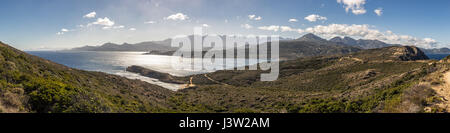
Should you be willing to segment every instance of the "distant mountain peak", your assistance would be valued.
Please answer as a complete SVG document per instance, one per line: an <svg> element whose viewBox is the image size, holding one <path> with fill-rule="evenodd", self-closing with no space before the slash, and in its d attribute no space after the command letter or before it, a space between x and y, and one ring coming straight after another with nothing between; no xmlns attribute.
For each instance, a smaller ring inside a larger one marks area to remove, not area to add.
<svg viewBox="0 0 450 133"><path fill-rule="evenodd" d="M342 41L343 39L344 38L338 36L336 37L335 37L329 40L330 41L334 41L332 42L338 41Z"/></svg>
<svg viewBox="0 0 450 133"><path fill-rule="evenodd" d="M377 40L368 40L362 39L356 40L350 37L335 37L329 40L330 41L336 43L343 44L341 45L354 46L359 47L365 49L382 48L382 47L395 46L394 44L388 44L384 42Z"/></svg>
<svg viewBox="0 0 450 133"><path fill-rule="evenodd" d="M353 46L358 44L357 40L354 39L350 37L335 37L329 40L329 41L337 43L341 43L346 45L350 45Z"/></svg>
<svg viewBox="0 0 450 133"><path fill-rule="evenodd" d="M343 40L346 41L356 41L356 40L350 37L344 37Z"/></svg>
<svg viewBox="0 0 450 133"><path fill-rule="evenodd" d="M321 41L319 42L328 41L314 34L310 33L307 34L296 40L305 41Z"/></svg>

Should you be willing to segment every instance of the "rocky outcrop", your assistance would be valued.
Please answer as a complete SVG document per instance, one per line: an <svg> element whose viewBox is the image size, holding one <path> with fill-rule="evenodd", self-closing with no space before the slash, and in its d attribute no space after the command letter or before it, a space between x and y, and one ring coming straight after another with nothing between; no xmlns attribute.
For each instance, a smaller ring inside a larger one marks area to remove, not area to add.
<svg viewBox="0 0 450 133"><path fill-rule="evenodd" d="M349 55L354 58L358 58L366 62L368 61L375 62L382 62L403 61L408 61L425 60L429 59L427 55L422 51L418 48L414 46L390 46L392 47L387 47L375 49L370 49L361 51L357 53Z"/></svg>
<svg viewBox="0 0 450 133"><path fill-rule="evenodd" d="M390 47L390 49L394 51L394 52L393 56L400 59L400 60L405 61L423 60L425 60L429 59L425 54L425 53L418 48L414 46L403 46L399 47Z"/></svg>
<svg viewBox="0 0 450 133"><path fill-rule="evenodd" d="M439 61L439 62L444 63L450 63L450 56L448 56L444 58Z"/></svg>
<svg viewBox="0 0 450 133"><path fill-rule="evenodd" d="M175 78L171 75L167 73L164 73L153 70L139 66L134 65L129 67L128 68L127 66L126 71L134 73L137 73L143 76L157 79L163 82L170 83L182 84L185 82L181 81L175 80Z"/></svg>

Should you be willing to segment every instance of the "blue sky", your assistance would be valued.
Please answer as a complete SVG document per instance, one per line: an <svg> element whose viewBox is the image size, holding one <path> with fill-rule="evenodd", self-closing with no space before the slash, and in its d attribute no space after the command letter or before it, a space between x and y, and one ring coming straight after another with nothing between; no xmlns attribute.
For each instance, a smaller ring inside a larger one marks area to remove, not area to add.
<svg viewBox="0 0 450 133"><path fill-rule="evenodd" d="M120 43L135 43L144 41L161 40L178 35L193 34L193 26L203 26L208 34L263 34L267 35L274 34L292 38L297 38L307 33L313 33L326 38L337 36L350 36L355 38L376 39L392 43L408 45L414 45L427 48L442 47L448 47L450 43L450 27L448 23L450 19L450 1L445 0L324 0L205 0L2 0L0 6L0 17L4 19L0 23L0 40L20 49L27 50L52 49L61 49L89 45L100 45L107 42ZM374 13L377 8L380 14ZM288 21L294 19L298 21Z"/></svg>

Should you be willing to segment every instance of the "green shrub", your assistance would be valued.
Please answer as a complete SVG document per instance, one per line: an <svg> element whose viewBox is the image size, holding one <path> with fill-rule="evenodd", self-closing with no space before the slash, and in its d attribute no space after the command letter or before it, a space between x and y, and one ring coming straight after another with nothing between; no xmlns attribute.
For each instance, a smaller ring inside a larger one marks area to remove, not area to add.
<svg viewBox="0 0 450 133"><path fill-rule="evenodd" d="M31 90L34 90L29 93L31 105L32 105L32 108L38 112L62 112L68 108L73 104L72 100L77 93L75 88L67 85L60 82L48 80L39 80L33 84L27 84L27 90L33 89Z"/></svg>

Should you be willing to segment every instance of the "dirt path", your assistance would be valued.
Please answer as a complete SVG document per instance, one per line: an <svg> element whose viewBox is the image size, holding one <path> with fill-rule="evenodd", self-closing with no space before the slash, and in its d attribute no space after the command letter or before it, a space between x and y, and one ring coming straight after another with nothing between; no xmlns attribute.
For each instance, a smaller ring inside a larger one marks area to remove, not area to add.
<svg viewBox="0 0 450 133"><path fill-rule="evenodd" d="M182 89L191 88L196 86L197 85L193 84L193 78L195 77L190 77L189 83L185 84L180 88Z"/></svg>
<svg viewBox="0 0 450 133"><path fill-rule="evenodd" d="M215 80L210 77L206 74L203 75L209 80L218 84L227 85L227 86L230 84L223 83Z"/></svg>
<svg viewBox="0 0 450 133"><path fill-rule="evenodd" d="M352 60L363 63L365 62L361 59L353 57L344 57L339 60L342 61L344 59L348 59Z"/></svg>
<svg viewBox="0 0 450 133"><path fill-rule="evenodd" d="M180 88L182 89L191 88L196 86L193 82L193 78L195 77L190 77L189 83L185 84ZM230 84L223 83L213 79L206 74L202 75L207 78L209 80L217 84L225 85L227 86Z"/></svg>
<svg viewBox="0 0 450 133"><path fill-rule="evenodd" d="M443 77L444 83L441 85L433 87L431 88L434 89L436 91L437 95L437 96L441 97L442 102L437 104L440 107L446 110L446 111L450 111L450 78L450 71L445 73L444 73Z"/></svg>

